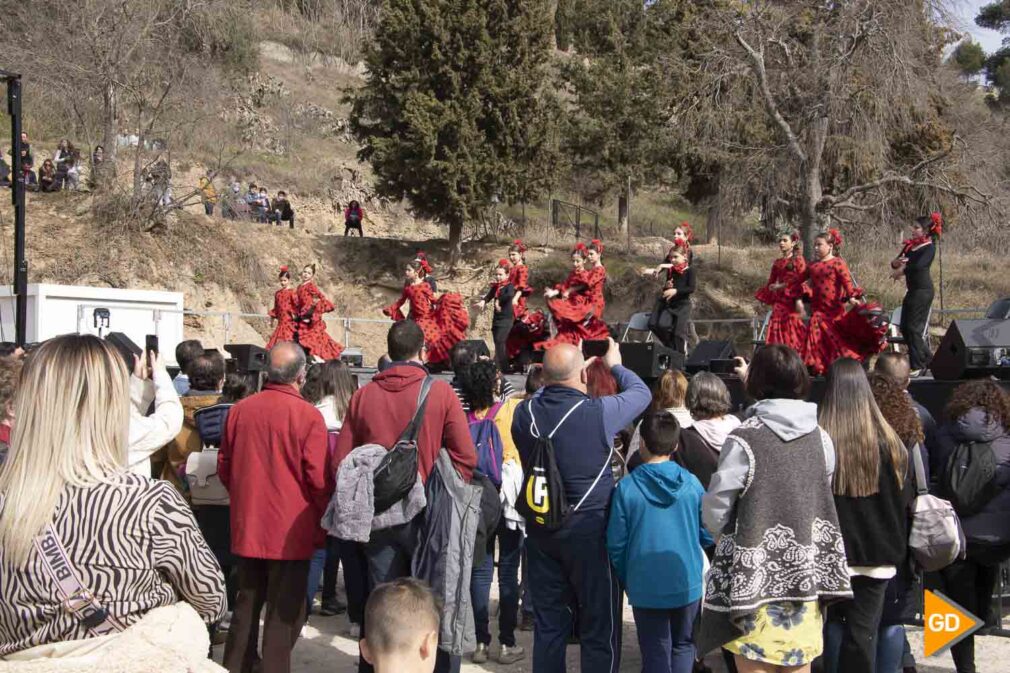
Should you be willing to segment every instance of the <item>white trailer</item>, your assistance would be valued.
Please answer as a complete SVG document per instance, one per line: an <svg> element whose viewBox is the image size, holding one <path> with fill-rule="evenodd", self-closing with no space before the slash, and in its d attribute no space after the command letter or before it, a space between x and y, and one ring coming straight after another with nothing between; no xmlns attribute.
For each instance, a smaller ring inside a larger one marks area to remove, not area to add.
<svg viewBox="0 0 1010 673"><path fill-rule="evenodd" d="M158 335L159 349L168 364L174 364L174 353L176 345L183 340L184 294L176 292L42 284L29 284L28 289L27 323L26 338L29 343L42 341L62 334L77 333L104 336L111 332L123 332L139 347L143 349L146 335ZM0 288L0 341L14 341L14 298L10 286ZM107 310L108 320L101 318Z"/></svg>

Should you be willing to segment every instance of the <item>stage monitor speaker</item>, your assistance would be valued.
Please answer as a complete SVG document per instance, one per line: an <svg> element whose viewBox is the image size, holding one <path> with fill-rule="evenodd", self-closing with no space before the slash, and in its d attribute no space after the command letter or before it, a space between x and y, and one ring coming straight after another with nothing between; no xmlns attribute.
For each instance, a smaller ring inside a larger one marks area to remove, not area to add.
<svg viewBox="0 0 1010 673"><path fill-rule="evenodd" d="M1010 298L1002 298L992 303L987 310L986 315L986 319L993 319L997 320L1010 319Z"/></svg>
<svg viewBox="0 0 1010 673"><path fill-rule="evenodd" d="M478 358L483 357L490 358L491 353L486 343L483 339L478 339L474 340L464 340L457 343L465 345L476 354Z"/></svg>
<svg viewBox="0 0 1010 673"><path fill-rule="evenodd" d="M110 332L105 336L105 340L109 342L119 351L127 365L130 372L132 373L134 369L135 358L143 354L143 350L126 335L119 332Z"/></svg>
<svg viewBox="0 0 1010 673"><path fill-rule="evenodd" d="M231 356L234 364L235 371L239 373L257 372L266 370L268 351L260 346L249 344L228 344L223 347Z"/></svg>
<svg viewBox="0 0 1010 673"><path fill-rule="evenodd" d="M686 360L686 371L691 374L703 371L712 371L712 361L719 361L732 360L737 355L732 342L724 340L702 340L688 356Z"/></svg>
<svg viewBox="0 0 1010 673"><path fill-rule="evenodd" d="M623 365L644 379L654 379L659 377L663 371L670 369L684 370L684 355L657 342L626 342L619 344Z"/></svg>
<svg viewBox="0 0 1010 673"><path fill-rule="evenodd" d="M947 381L997 375L1003 378L1010 372L1010 320L956 320L952 322L933 357L930 366L934 379Z"/></svg>

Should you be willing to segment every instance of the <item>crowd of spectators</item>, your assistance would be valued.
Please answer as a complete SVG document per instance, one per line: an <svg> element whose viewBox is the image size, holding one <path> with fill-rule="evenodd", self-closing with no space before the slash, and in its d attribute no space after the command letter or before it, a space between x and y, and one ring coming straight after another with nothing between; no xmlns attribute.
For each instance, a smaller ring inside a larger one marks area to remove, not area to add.
<svg viewBox="0 0 1010 673"><path fill-rule="evenodd" d="M157 352L133 357L92 336L57 336L33 350L0 359L0 573L0 658L27 659L48 656L73 659L98 647L114 657L120 633L144 633L156 656L175 663L222 642L228 671L290 671L292 652L308 616L348 614L348 635L360 640L360 670L458 671L464 653L480 663L516 664L528 656L516 637L524 610L533 611L533 671L562 671L569 642L579 641L582 671L620 670L623 599L632 606L644 672L684 673L704 669L703 656L720 650L731 671L807 671L816 659L829 671L905 672L915 667L905 636L918 574L907 544L915 480L912 464L921 457L930 490L943 497L952 457L965 446L983 446L998 470L984 501L959 512L967 543L966 555L924 579L988 622L999 568L1010 550L1010 399L994 380L969 381L956 387L939 424L908 395L908 358L887 354L869 374L854 360L840 359L830 368L822 401L809 403L810 380L799 356L785 346L765 346L740 373L751 405L736 409L720 376L667 372L650 388L622 364L617 344L588 362L574 345L551 348L521 394L507 393L496 363L461 346L454 354L452 384L427 374L423 331L403 320L389 328L385 367L362 387L340 361L309 366L299 345L283 341L269 352L265 384L226 370L223 355L193 340L179 343L175 355L183 371L173 380ZM538 523L528 510L542 500L535 469L554 470L542 487L568 504L557 526ZM977 670L972 635L951 649L958 672ZM782 570L773 581L737 551L745 547ZM51 582L48 567L57 558L73 570L73 581ZM490 590L496 574L500 598L493 631ZM199 656L189 670L221 670ZM338 599L338 571L342 565L347 604ZM85 597L77 611L63 609L70 595ZM394 485L375 476L384 472L407 479ZM628 470L613 470L616 452Z"/></svg>

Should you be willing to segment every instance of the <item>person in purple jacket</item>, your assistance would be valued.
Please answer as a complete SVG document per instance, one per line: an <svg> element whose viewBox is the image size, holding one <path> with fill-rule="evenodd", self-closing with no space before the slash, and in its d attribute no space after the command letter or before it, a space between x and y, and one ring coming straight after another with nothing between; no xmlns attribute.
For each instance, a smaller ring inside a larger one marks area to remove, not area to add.
<svg viewBox="0 0 1010 673"><path fill-rule="evenodd" d="M563 526L552 532L530 530L528 540L528 564L535 617L533 671L548 673L563 673L568 636L572 631L572 605L579 605L581 670L586 673L616 673L620 667L621 633L621 590L610 564L606 545L607 515L615 484L610 465L614 436L633 421L651 404L651 391L637 375L623 366L618 346L611 338L604 361L617 381L619 394L592 399L586 393L586 362L579 347L563 343L546 351L543 366L545 386L541 392L517 408L511 431L525 468L537 442L533 425L546 435L556 428L552 438L555 458L571 510Z"/></svg>

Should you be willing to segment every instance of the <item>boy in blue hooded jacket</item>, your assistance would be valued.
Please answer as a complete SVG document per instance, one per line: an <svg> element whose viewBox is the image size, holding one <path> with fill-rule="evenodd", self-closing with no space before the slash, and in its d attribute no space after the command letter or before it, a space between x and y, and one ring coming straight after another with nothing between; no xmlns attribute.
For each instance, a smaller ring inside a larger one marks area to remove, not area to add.
<svg viewBox="0 0 1010 673"><path fill-rule="evenodd" d="M680 427L671 413L661 412L645 417L641 426L643 464L619 483L613 499L607 533L607 547L611 561L632 606L642 658L643 673L691 673L696 655L692 634L703 591L703 548L715 544L701 523L701 501L705 491L696 477L669 459L679 441Z"/></svg>

